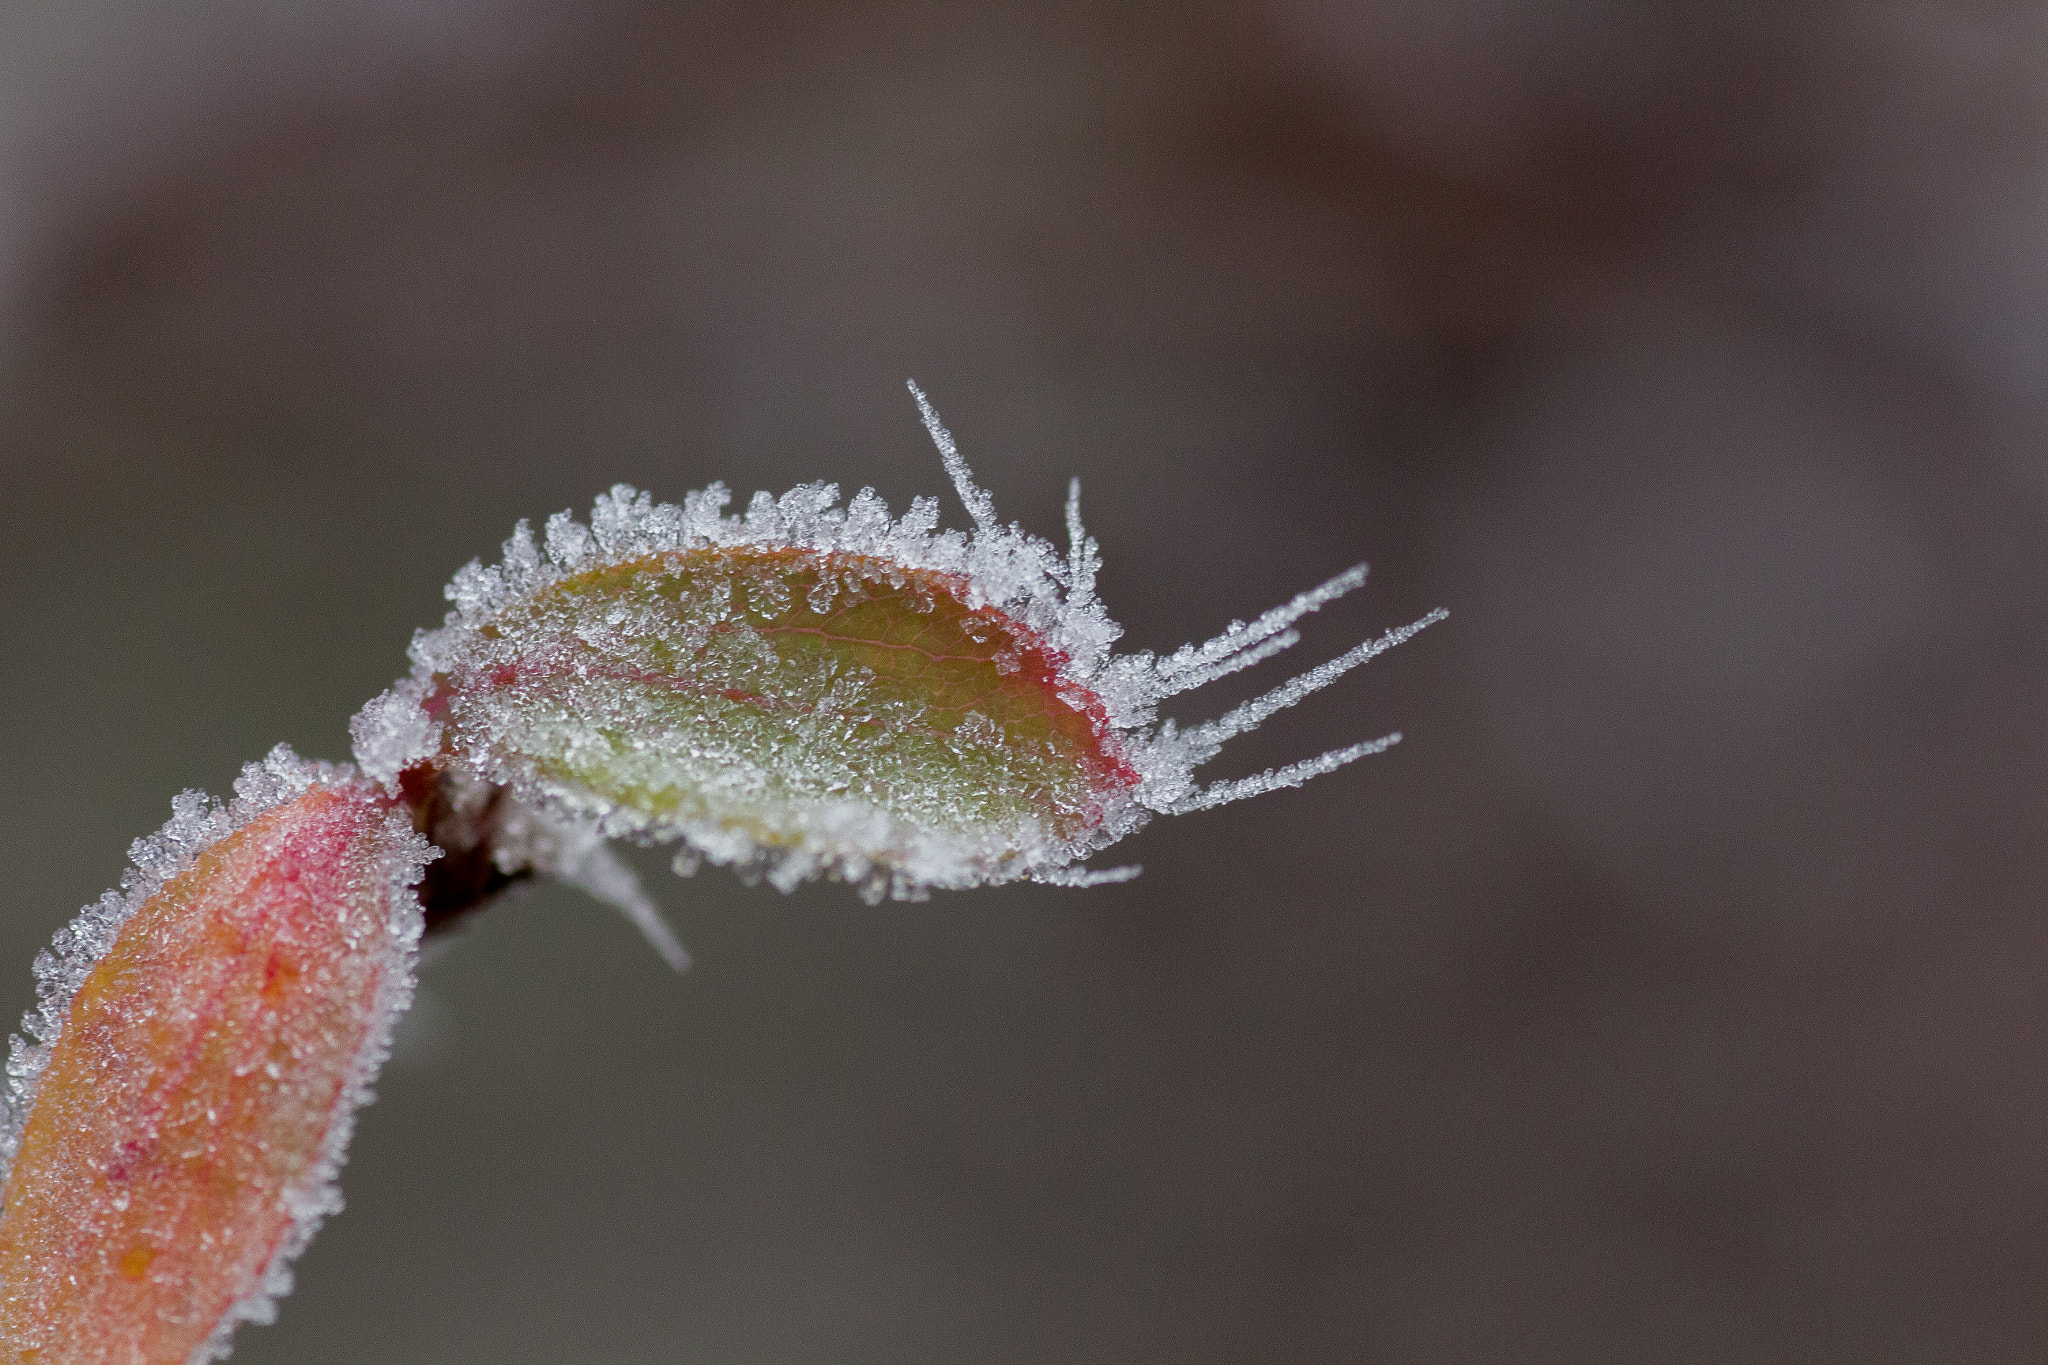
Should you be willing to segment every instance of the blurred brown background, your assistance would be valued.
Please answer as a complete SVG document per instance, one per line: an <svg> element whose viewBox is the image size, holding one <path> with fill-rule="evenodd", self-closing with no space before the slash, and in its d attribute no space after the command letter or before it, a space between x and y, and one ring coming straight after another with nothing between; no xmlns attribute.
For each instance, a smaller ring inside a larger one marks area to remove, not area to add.
<svg viewBox="0 0 2048 1365"><path fill-rule="evenodd" d="M341 758L351 711L396 675L451 571L510 531L623 479L670 498L720 477L744 492L820 477L906 499L945 488L901 381L926 384L1008 516L1056 534L1065 476L1079 472L1128 644L1170 648L1367 557L1374 585L1314 622L1300 665L1441 603L1453 619L1238 746L1224 776L1400 727L1407 744L1305 790L1155 826L1121 849L1146 876L1085 894L1026 887L870 909L831 885L783 897L719 873L655 883L699 962L674 979L611 913L552 889L498 912L439 962L354 1147L345 1193L277 1327L243 1330L236 1362L1116 1362L2012 1362L2048 1359L2048 735L2048 11L2029 3L1621 4L1612 0L934 4L78 3L0 16L0 833L8 1010L30 1003L29 960L187 785L218 791L276 740ZM1272 664L1180 709L1198 718L1282 676Z"/></svg>

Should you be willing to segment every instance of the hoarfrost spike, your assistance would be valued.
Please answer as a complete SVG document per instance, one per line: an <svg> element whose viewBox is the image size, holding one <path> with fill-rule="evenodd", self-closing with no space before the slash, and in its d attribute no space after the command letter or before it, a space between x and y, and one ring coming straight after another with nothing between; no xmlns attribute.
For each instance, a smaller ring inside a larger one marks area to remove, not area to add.
<svg viewBox="0 0 2048 1365"><path fill-rule="evenodd" d="M1364 642L1339 657L1300 674L1263 695L1245 703L1213 721L1198 726L1190 735L1198 743L1219 745L1234 736L1251 731L1280 710L1294 705L1364 662L1406 641L1427 627L1448 618L1448 612L1438 608L1411 624L1391 629L1378 639Z"/></svg>
<svg viewBox="0 0 2048 1365"><path fill-rule="evenodd" d="M912 381L905 381L917 404L924 424L939 453L960 499L974 522L977 533L986 536L996 531L997 523L991 495L976 484L970 468L958 450L956 443L922 390Z"/></svg>
<svg viewBox="0 0 2048 1365"><path fill-rule="evenodd" d="M1081 481L1077 476L1070 479L1066 511L1066 522L1069 544L1068 577L1069 605L1092 602L1100 559L1098 543L1085 532L1080 509Z"/></svg>
<svg viewBox="0 0 2048 1365"><path fill-rule="evenodd" d="M1130 865L1108 869L1094 870L1077 868L1057 869L1035 875L1030 879L1040 884L1072 888L1084 888L1121 883L1135 879L1142 873L1142 866Z"/></svg>
<svg viewBox="0 0 2048 1365"><path fill-rule="evenodd" d="M1161 679L1176 684L1167 696L1191 689L1202 684L1182 681L1187 674L1203 670L1286 629L1304 616L1364 585L1369 567L1361 563L1264 614L1254 624L1234 623L1231 628L1200 646L1184 645L1158 667Z"/></svg>
<svg viewBox="0 0 2048 1365"><path fill-rule="evenodd" d="M1360 743L1247 778L1218 782L1176 805L1170 813L1181 814L1204 810L1283 788L1297 787L1314 777L1326 774L1361 758L1384 752L1401 741L1401 733L1395 732L1379 739Z"/></svg>

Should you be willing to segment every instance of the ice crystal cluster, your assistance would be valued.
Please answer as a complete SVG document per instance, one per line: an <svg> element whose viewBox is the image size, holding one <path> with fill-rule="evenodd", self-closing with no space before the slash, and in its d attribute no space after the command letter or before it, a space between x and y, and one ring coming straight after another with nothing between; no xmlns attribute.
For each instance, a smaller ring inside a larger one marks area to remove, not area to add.
<svg viewBox="0 0 2048 1365"><path fill-rule="evenodd" d="M676 843L679 873L712 861L786 890L821 875L852 883L870 900L1021 880L1083 887L1136 874L1081 865L1157 815L1194 811L1304 781L1397 742L1394 733L1248 778L1202 785L1193 774L1230 740L1443 616L1438 611L1354 648L1216 719L1184 727L1159 715L1161 703L1288 649L1300 618L1364 583L1362 565L1208 641L1163 655L1113 653L1120 632L1094 594L1100 555L1070 490L1065 551L999 519L935 413L911 387L973 529L941 529L936 501L920 497L899 517L865 487L842 507L834 484L757 494L737 513L723 484L666 505L621 484L599 498L587 525L560 512L537 538L522 521L494 567L472 563L455 575L445 624L413 640L413 671L353 719L357 768L308 763L282 747L246 769L229 804L185 792L162 831L133 845L131 871L36 960L40 1003L14 1042L0 1114L0 1365L200 1364L225 1355L237 1322L268 1319L290 1284L289 1263L340 1200L334 1183L349 1135L411 993L419 937L539 873L570 882L622 908L677 967L685 955L609 839Z"/></svg>
<svg viewBox="0 0 2048 1365"><path fill-rule="evenodd" d="M448 588L454 607L442 628L415 638L413 675L366 708L355 727L359 763L389 783L421 763L445 763L471 780L509 787L525 803L616 837L680 842L679 871L704 861L735 866L785 889L822 874L853 882L871 899L1025 879L1079 886L1126 877L1136 869L1084 870L1078 864L1160 815L1194 810L1300 782L1397 742L1393 734L1254 777L1202 788L1191 775L1229 740L1439 618L1440 612L1370 641L1216 720L1183 729L1156 716L1161 702L1270 657L1296 642L1295 621L1365 581L1362 565L1210 641L1163 656L1111 653L1120 631L1095 596L1099 549L1080 523L1077 484L1069 494L1067 551L1001 521L921 392L922 414L973 523L972 534L940 529L938 503L920 496L897 518L869 487L841 506L836 485L819 482L753 498L736 514L723 484L664 505L622 484L598 499L588 525L558 512L538 539L522 521L495 566L467 565Z"/></svg>

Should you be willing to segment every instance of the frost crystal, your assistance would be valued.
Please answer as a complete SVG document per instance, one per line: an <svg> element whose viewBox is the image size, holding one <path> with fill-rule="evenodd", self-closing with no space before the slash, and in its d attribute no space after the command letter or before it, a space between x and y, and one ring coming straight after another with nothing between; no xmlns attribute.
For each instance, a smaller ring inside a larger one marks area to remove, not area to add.
<svg viewBox="0 0 2048 1365"><path fill-rule="evenodd" d="M281 745L261 763L247 765L228 804L188 791L173 801L173 818L155 835L136 841L121 885L84 910L36 962L40 1001L13 1044L0 1146L6 1215L0 1221L0 1342L65 1360L179 1359L195 1365L223 1356L238 1321L269 1321L291 1284L290 1263L341 1201L335 1183L358 1109L388 1052L392 1025L410 1001L421 914L410 888L434 852L379 789L347 769L306 762Z"/></svg>
<svg viewBox="0 0 2048 1365"><path fill-rule="evenodd" d="M355 724L358 762L389 786L414 765L509 789L524 806L601 835L681 842L678 872L709 859L784 889L821 874L856 883L870 899L1026 879L1070 887L1125 879L1136 869L1086 870L1077 865L1159 815L1190 812L1302 782L1398 742L1397 733L1245 779L1200 786L1192 774L1227 742L1445 615L1441 610L1359 646L1215 720L1184 729L1157 716L1161 702L1267 659L1297 642L1299 619L1365 582L1359 565L1258 618L1164 657L1110 652L1121 632L1094 596L1101 552L1081 522L1078 479L1069 490L1066 551L1002 522L924 394L910 386L974 531L939 530L937 503L921 496L899 518L867 487L841 507L836 484L754 495L737 514L722 483L667 505L622 484L597 499L588 527L558 512L539 539L520 522L497 565L468 564L446 590L454 607L441 629L414 638L412 676L366 708Z"/></svg>

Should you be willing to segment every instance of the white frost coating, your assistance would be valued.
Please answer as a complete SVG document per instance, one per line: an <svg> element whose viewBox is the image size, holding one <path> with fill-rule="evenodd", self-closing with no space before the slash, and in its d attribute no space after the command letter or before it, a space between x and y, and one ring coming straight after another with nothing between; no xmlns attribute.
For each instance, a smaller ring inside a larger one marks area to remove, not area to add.
<svg viewBox="0 0 2048 1365"><path fill-rule="evenodd" d="M120 885L83 910L35 960L39 1006L24 1016L22 1035L11 1036L6 1093L0 1095L0 1184L5 1184L39 1086L79 988L137 910L209 847L315 786L348 786L362 781L351 768L304 760L282 743L260 762L246 764L226 804L194 789L173 798L171 819L157 833L134 841ZM395 809L386 818L374 871L387 890L390 967L381 974L365 1037L334 1109L318 1158L286 1196L294 1221L250 1294L230 1308L210 1337L189 1356L186 1365L201 1365L226 1357L234 1328L240 1321L269 1322L293 1283L289 1264L308 1245L323 1218L343 1207L336 1182L353 1128L353 1112L374 1097L371 1086L389 1051L392 1028L411 1000L422 915L411 889L437 851L413 831L408 820Z"/></svg>
<svg viewBox="0 0 2048 1365"><path fill-rule="evenodd" d="M899 519L869 487L841 507L836 484L805 484L778 497L756 492L740 514L728 514L732 493L719 482L673 506L622 484L597 499L587 529L563 511L548 519L543 547L521 521L494 567L473 561L457 573L446 594L454 606L441 629L414 637L414 676L358 719L358 761L376 775L430 753L442 737L417 707L437 674L454 674L475 658L481 631L528 595L582 570L699 548L790 548L864 556L958 577L969 609L989 607L1026 627L1066 660L1059 672L1070 704L1099 703L1110 728L1105 747L1138 775L1137 784L1105 795L1098 823L1077 839L1015 824L981 831L964 819L909 829L858 797L815 802L769 846L740 828L701 818L659 820L619 808L589 790L524 771L499 770L467 753L452 756L485 781L510 783L522 798L613 836L681 840L678 872L710 859L785 888L826 873L856 884L869 896L917 897L926 890L1028 879L1059 885L1094 885L1135 875L1135 868L1090 873L1076 865L1161 814L1184 813L1301 782L1391 746L1397 736L1357 744L1250 778L1202 787L1191 776L1232 738L1447 615L1441 610L1365 643L1216 720L1184 729L1156 714L1162 701L1268 659L1297 642L1296 621L1365 583L1366 568L1357 565L1248 623L1234 622L1214 639L1160 656L1110 652L1122 631L1094 597L1100 550L1081 522L1078 479L1069 486L1066 553L1014 524L1004 525L927 398L911 383L922 419L975 526L972 534L939 529L936 502L919 496ZM703 782L755 789L774 774L740 769L706 754ZM633 716L606 717L616 733L632 734ZM616 760L627 773L639 758L629 751ZM622 609L615 630L634 630Z"/></svg>

